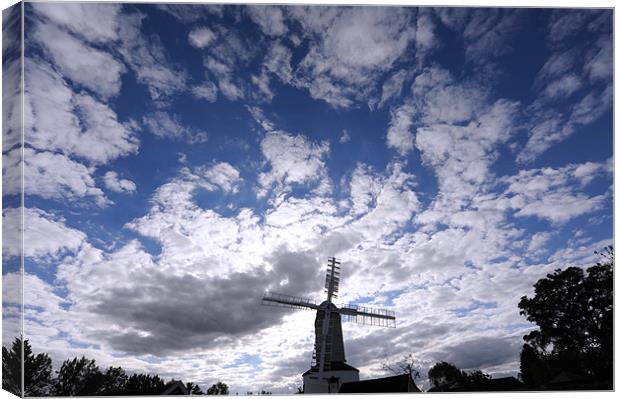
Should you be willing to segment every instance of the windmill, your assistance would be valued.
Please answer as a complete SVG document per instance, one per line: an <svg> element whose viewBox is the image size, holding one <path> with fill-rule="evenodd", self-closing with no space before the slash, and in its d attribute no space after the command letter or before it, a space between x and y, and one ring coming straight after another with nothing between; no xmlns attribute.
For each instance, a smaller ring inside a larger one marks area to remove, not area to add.
<svg viewBox="0 0 620 399"><path fill-rule="evenodd" d="M385 309L378 309L350 304L337 306L331 301L338 296L340 277L340 261L331 256L328 260L327 274L325 281L325 290L327 294L327 299L318 305L312 299L270 292L266 292L262 299L263 305L301 309L316 310L315 329L315 342L310 370L303 374L304 378L304 393L319 393L336 392L341 383L359 380L359 371L346 363L341 323L342 316L348 321L352 321L360 324L387 327L395 327L395 313Z"/></svg>

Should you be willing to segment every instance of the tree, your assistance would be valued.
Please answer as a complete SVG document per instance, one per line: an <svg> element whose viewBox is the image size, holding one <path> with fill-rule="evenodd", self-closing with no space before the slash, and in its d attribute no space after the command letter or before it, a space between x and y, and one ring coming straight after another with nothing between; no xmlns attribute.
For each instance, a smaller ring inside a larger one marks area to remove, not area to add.
<svg viewBox="0 0 620 399"><path fill-rule="evenodd" d="M2 347L2 388L18 396L22 397L21 378L22 369L21 364L21 352L22 342L20 338L15 338L9 351L6 347Z"/></svg>
<svg viewBox="0 0 620 399"><path fill-rule="evenodd" d="M129 395L159 395L164 391L166 383L157 375L152 376L148 374L134 374L128 378L124 394Z"/></svg>
<svg viewBox="0 0 620 399"><path fill-rule="evenodd" d="M443 361L435 364L429 371L428 376L430 381L435 390L440 391L446 391L450 390L461 391L484 390L485 383L490 380L490 376L484 373L480 370L475 370L468 372L462 371L454 365Z"/></svg>
<svg viewBox="0 0 620 399"><path fill-rule="evenodd" d="M428 377L431 385L438 390L444 391L454 384L462 381L463 377L461 370L452 364L444 361L437 363L428 370Z"/></svg>
<svg viewBox="0 0 620 399"><path fill-rule="evenodd" d="M227 384L226 384L219 381L218 382L210 387L207 391L207 395L228 395L229 392Z"/></svg>
<svg viewBox="0 0 620 399"><path fill-rule="evenodd" d="M385 370L390 372L395 375L409 374L414 381L419 378L420 378L420 374L416 367L416 361L412 353L405 356L399 361L395 363L391 364L386 361L383 362L382 367Z"/></svg>
<svg viewBox="0 0 620 399"><path fill-rule="evenodd" d="M539 386L551 378L549 369L546 363L541 356L532 345L524 344L520 356L520 370L519 377L525 385L531 388Z"/></svg>
<svg viewBox="0 0 620 399"><path fill-rule="evenodd" d="M534 286L535 294L533 298L523 296L519 302L520 314L526 316L528 321L536 323L539 329L523 336L529 347L526 359L533 360L531 349L553 374L559 370L569 371L580 374L593 380L611 379L613 364L613 247L606 248L598 255L602 258L597 264L587 269L585 274L582 268L570 267L564 270L558 269L537 282ZM533 372L527 368L537 362L526 362L521 371L523 378L529 378Z"/></svg>
<svg viewBox="0 0 620 399"><path fill-rule="evenodd" d="M25 396L38 396L49 395L52 383L52 362L48 354L44 353L40 353L35 356L32 351L31 345L28 340L24 340L24 376Z"/></svg>
<svg viewBox="0 0 620 399"><path fill-rule="evenodd" d="M80 358L75 357L73 360L65 360L61 366L54 381L53 388L54 395L59 396L91 396L98 393L103 382L103 376L93 359L88 359L83 356Z"/></svg>
<svg viewBox="0 0 620 399"><path fill-rule="evenodd" d="M52 365L51 360L47 354L43 353L34 355L30 344L28 340L23 341L19 338L15 338L12 344L11 351L3 347L3 388L21 397L21 350L23 344L24 364L24 396L44 396L49 395L52 382Z"/></svg>
<svg viewBox="0 0 620 399"><path fill-rule="evenodd" d="M481 370L475 370L468 372L463 370L463 376L467 382L467 385L472 386L477 386L482 385L486 382L491 379L491 376L482 372Z"/></svg>
<svg viewBox="0 0 620 399"><path fill-rule="evenodd" d="M127 387L128 377L125 372L121 367L109 367L106 372L103 376L102 383L99 390L99 394L108 396L117 395L121 395L125 392Z"/></svg>
<svg viewBox="0 0 620 399"><path fill-rule="evenodd" d="M204 395L204 392L201 390L200 386L192 382L188 382L186 385L186 387L188 391L191 395Z"/></svg>

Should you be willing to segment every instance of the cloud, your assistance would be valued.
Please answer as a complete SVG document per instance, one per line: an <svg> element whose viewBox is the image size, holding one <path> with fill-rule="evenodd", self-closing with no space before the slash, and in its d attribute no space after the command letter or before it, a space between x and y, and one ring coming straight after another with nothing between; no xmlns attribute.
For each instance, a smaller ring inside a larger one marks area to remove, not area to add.
<svg viewBox="0 0 620 399"><path fill-rule="evenodd" d="M103 178L106 186L109 190L119 193L134 193L136 190L136 185L133 181L126 179L119 179L118 173L114 171L109 171L105 173Z"/></svg>
<svg viewBox="0 0 620 399"><path fill-rule="evenodd" d="M26 147L23 151L24 173L23 188L27 195L34 195L49 199L59 200L67 200L71 202L77 202L81 199L91 197L100 206L105 206L111 203L101 190L96 187L92 174L94 170L72 160L64 155L47 152L38 152ZM7 194L21 194L21 176L8 173L7 170L19 167L21 149L17 148L5 156L3 160L3 177L5 178L4 189Z"/></svg>
<svg viewBox="0 0 620 399"><path fill-rule="evenodd" d="M557 9L559 10L553 10L548 27L548 41L553 45L564 43L581 29L585 21L596 13L596 10L581 9L577 10L567 9L563 10Z"/></svg>
<svg viewBox="0 0 620 399"><path fill-rule="evenodd" d="M274 37L283 35L287 33L288 29L285 23L281 6L273 6L259 5L255 6L249 5L250 6L243 7L250 17L261 29L265 34Z"/></svg>
<svg viewBox="0 0 620 399"><path fill-rule="evenodd" d="M414 137L411 131L415 110L413 106L406 104L391 112L391 119L387 134L387 143L388 147L396 149L400 155L405 155L414 148Z"/></svg>
<svg viewBox="0 0 620 399"><path fill-rule="evenodd" d="M610 45L608 37L609 14L595 10L554 10L549 22L549 45L552 50L547 60L538 73L533 88L540 93L538 97L528 108L529 122L529 137L527 143L517 156L517 161L522 164L532 162L553 146L578 132L580 128L593 122L606 113L611 107L611 80ZM564 44L564 40L581 30L589 30L596 36L591 45L586 46L580 41L569 47ZM592 29L591 24L595 22L596 28Z"/></svg>
<svg viewBox="0 0 620 399"><path fill-rule="evenodd" d="M220 188L224 192L236 193L238 190L238 185L242 180L239 171L227 162L219 162L210 167L202 169L207 180Z"/></svg>
<svg viewBox="0 0 620 399"><path fill-rule="evenodd" d="M4 236L3 245L3 258L16 257L22 254L20 229L23 221L24 230L23 241L23 253L25 257L33 258L38 262L44 262L57 259L69 252L76 252L87 237L80 231L67 227L63 219L36 208L23 208L23 220L21 208L5 208L2 215Z"/></svg>
<svg viewBox="0 0 620 399"><path fill-rule="evenodd" d="M480 187L490 176L490 166L496 158L495 147L507 141L513 132L512 122L518 109L518 104L504 100L499 100L489 106L481 107L483 111L476 121L472 121L463 126L438 123L418 128L416 132L416 147L420 150L423 162L433 166L438 174L441 190L452 194L466 197L477 191Z"/></svg>
<svg viewBox="0 0 620 399"><path fill-rule="evenodd" d="M205 81L197 85L192 87L191 92L196 98L205 99L210 102L215 102L217 98L218 89L216 85L209 81Z"/></svg>
<svg viewBox="0 0 620 399"><path fill-rule="evenodd" d="M2 93L4 99L4 103L2 109L2 148L4 153L20 143L22 136L22 118L21 81L21 62L19 58L15 60L7 60L2 69L2 78L3 82ZM7 33L3 32L3 35Z"/></svg>
<svg viewBox="0 0 620 399"><path fill-rule="evenodd" d="M220 92L228 99L232 101L243 98L245 95L240 80L233 78L233 68L230 66L210 56L205 58L205 67L217 78Z"/></svg>
<svg viewBox="0 0 620 399"><path fill-rule="evenodd" d="M421 51L429 50L437 45L437 39L434 33L435 26L432 20L430 15L427 13L423 13L421 8L416 23L416 31L415 38L417 49Z"/></svg>
<svg viewBox="0 0 620 399"><path fill-rule="evenodd" d="M59 25L65 27L74 33L83 37L88 41L98 43L117 40L120 26L119 20L119 16L121 12L121 5L117 4L101 3L97 4L75 3L37 3L32 5L33 9L39 14Z"/></svg>
<svg viewBox="0 0 620 399"><path fill-rule="evenodd" d="M522 345L522 341L521 337L490 337L483 337L461 342L456 345L446 345L442 354L437 356L445 361L454 364L458 367L464 369L487 369L490 367L503 364L512 361L517 361L519 350Z"/></svg>
<svg viewBox="0 0 620 399"><path fill-rule="evenodd" d="M302 135L292 135L282 131L272 131L267 133L260 143L260 148L266 164L270 167L268 171L260 173L258 177L259 187L259 196L265 195L267 191L273 184L277 184L278 189L288 190L292 184L303 184L325 180L326 176L324 158L330 151L329 143L325 142L317 144L310 141Z"/></svg>
<svg viewBox="0 0 620 399"><path fill-rule="evenodd" d="M462 35L466 60L468 63L481 66L488 68L494 65L497 58L512 51L511 41L522 25L523 10L515 9L469 8L453 9L447 8L435 8L434 10L445 27Z"/></svg>
<svg viewBox="0 0 620 399"><path fill-rule="evenodd" d="M551 237L551 233L547 232L539 232L532 235L530 243L528 245L527 249L531 256L542 249L544 245L548 242Z"/></svg>
<svg viewBox="0 0 620 399"><path fill-rule="evenodd" d="M484 86L475 85L467 81L456 83L449 71L436 67L431 67L426 69L415 78L412 89L416 102L417 108L422 111L422 120L427 124L442 122L453 124L466 121L472 119L478 112L481 104L485 104L487 96Z"/></svg>
<svg viewBox="0 0 620 399"><path fill-rule="evenodd" d="M292 53L287 47L276 41L270 47L268 52L265 57L263 64L263 68L269 72L277 76L282 82L287 83L291 81L293 73L291 65Z"/></svg>
<svg viewBox="0 0 620 399"><path fill-rule="evenodd" d="M370 91L376 84L377 78L390 69L395 62L400 58L415 35L415 31L410 25L410 14L392 8L382 7L366 7L323 10L319 8L305 7L293 7L287 9L292 18L300 22L307 32L306 36L311 39L309 51L299 64L295 81L295 86L307 88L313 98L324 100L334 107L348 107L355 101L366 101Z"/></svg>
<svg viewBox="0 0 620 399"><path fill-rule="evenodd" d="M535 216L544 219L556 224L564 223L578 216L595 211L604 205L607 198L606 194L596 195L588 195L577 190L581 184L586 184L590 181L583 174L585 170L605 170L603 164L596 166L588 163L579 165L569 165L555 169L550 167L537 169L523 170L516 175L505 177L501 179L508 186L504 194L504 199L499 201L515 211L515 217ZM577 180L580 184L570 184Z"/></svg>
<svg viewBox="0 0 620 399"><path fill-rule="evenodd" d="M349 133L346 129L344 129L339 139L339 143L343 144L347 143L351 141L351 137Z"/></svg>
<svg viewBox="0 0 620 399"><path fill-rule="evenodd" d="M95 92L105 98L118 95L121 85L121 76L127 69L111 55L86 44L70 34L63 31L50 24L37 24L32 36L44 49L48 53L55 64L59 66L60 71L64 77ZM93 79L93 74L97 74L97 79Z"/></svg>
<svg viewBox="0 0 620 399"><path fill-rule="evenodd" d="M529 137L525 147L521 150L517 156L517 162L524 164L531 162L537 158L554 145L566 139L576 132L579 127L590 124L604 115L611 108L612 98L611 85L607 85L604 89L594 89L571 106L569 117L563 117L561 115L550 113L541 115L533 119Z"/></svg>
<svg viewBox="0 0 620 399"><path fill-rule="evenodd" d="M592 81L602 80L607 81L612 78L613 65L612 52L612 45L611 40L605 38L599 40L596 46L591 50L595 55L585 61L584 70Z"/></svg>
<svg viewBox="0 0 620 399"><path fill-rule="evenodd" d="M382 90L381 98L379 102L378 107L380 108L387 102L395 98L398 98L401 94L403 86L406 80L410 77L410 73L406 69L402 69L391 76L383 83Z"/></svg>
<svg viewBox="0 0 620 399"><path fill-rule="evenodd" d="M198 48L202 49L206 47L215 40L216 36L214 32L207 27L203 26L204 27L198 27L191 30L188 37L190 44Z"/></svg>
<svg viewBox="0 0 620 399"><path fill-rule="evenodd" d="M55 72L49 64L31 59L25 61L25 70L29 77L26 82L24 118L26 134L26 142L34 147L42 150L59 151L82 158L92 163L105 163L118 157L137 152L138 142L133 124L129 122L123 123L118 121L116 113L105 104L85 93L74 93L60 75ZM55 112L48 112L51 108Z"/></svg>
<svg viewBox="0 0 620 399"><path fill-rule="evenodd" d="M164 111L157 111L143 117L142 121L146 128L148 128L149 132L160 138L168 138L178 140L185 140L190 143L203 143L207 141L208 137L207 133L203 131L189 127L181 123L181 122L177 116Z"/></svg>
<svg viewBox="0 0 620 399"><path fill-rule="evenodd" d="M158 36L154 35L148 37L141 33L142 22L146 15L138 13L122 14L119 18L119 36L123 43L118 49L124 60L135 73L138 81L146 85L153 100L160 106L166 105L174 94L186 90L186 71L180 67L172 65L167 56L165 49Z"/></svg>
<svg viewBox="0 0 620 399"><path fill-rule="evenodd" d="M547 85L545 89L544 94L551 98L566 98L571 95L581 87L581 83L579 79L576 75L565 75L560 78L551 82Z"/></svg>

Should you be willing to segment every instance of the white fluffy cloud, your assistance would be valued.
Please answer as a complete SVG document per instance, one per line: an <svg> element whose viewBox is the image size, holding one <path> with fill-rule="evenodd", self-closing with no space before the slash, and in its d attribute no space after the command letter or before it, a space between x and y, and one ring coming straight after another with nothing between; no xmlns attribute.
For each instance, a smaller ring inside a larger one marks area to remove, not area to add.
<svg viewBox="0 0 620 399"><path fill-rule="evenodd" d="M38 24L34 30L33 37L46 51L55 64L59 66L60 71L64 78L70 79L74 82L85 87L106 98L118 94L121 86L121 76L126 70L123 65L107 52L101 51L84 43L72 35L50 24ZM94 74L97 78L93 79Z"/></svg>
<svg viewBox="0 0 620 399"><path fill-rule="evenodd" d="M347 107L357 100L365 101L377 77L389 69L403 53L415 35L415 30L410 25L409 16L393 8L381 7L368 7L333 9L324 9L317 7L293 7L288 10L292 17L296 19L307 29L308 35L313 39L308 53L300 63L300 67L296 82L298 86L307 88L313 98L321 99L336 107Z"/></svg>
<svg viewBox="0 0 620 399"><path fill-rule="evenodd" d="M558 169L550 168L533 169L520 171L517 175L508 177L502 179L508 186L505 192L506 198L503 202L509 207L516 210L515 216L535 216L556 223L562 223L581 215L595 211L603 205L606 199L606 194L590 196L578 191L580 184L574 184L576 180L582 184L588 182L583 175L584 169L593 170L593 165L589 163L580 165L569 165ZM603 168L600 164L596 169Z"/></svg>
<svg viewBox="0 0 620 399"><path fill-rule="evenodd" d="M208 181L214 184L225 192L230 192L234 193L238 191L238 186L241 180L239 171L227 162L219 162L214 165L204 169L204 175Z"/></svg>
<svg viewBox="0 0 620 399"><path fill-rule="evenodd" d="M49 152L38 152L26 147L23 151L24 172L23 183L23 190L29 195L34 195L49 199L60 200L67 200L71 202L75 202L92 197L99 206L109 205L110 201L106 198L102 190L96 187L92 174L94 170L63 155ZM6 171L19 168L21 159L21 149L17 148L3 158L3 165L4 189L6 194L20 194L22 187L21 176Z"/></svg>
<svg viewBox="0 0 620 399"><path fill-rule="evenodd" d="M258 24L264 33L270 36L280 36L286 34L288 30L284 20L283 12L281 7L261 5L254 6L250 5L245 8L251 19L257 24Z"/></svg>
<svg viewBox="0 0 620 399"><path fill-rule="evenodd" d="M43 262L47 259L56 259L70 251L75 252L86 239L86 235L80 231L65 226L63 219L36 208L24 208L22 216L22 208L5 208L2 215L3 231L3 257L13 257L22 255L20 229L23 221L24 230L23 239L23 253L25 257L33 258L39 262Z"/></svg>
<svg viewBox="0 0 620 399"><path fill-rule="evenodd" d="M82 36L86 39L93 42L98 42L113 41L118 39L119 21L118 17L121 11L121 4L100 3L98 4L74 3L68 3L58 4L41 2L31 5L37 12L57 24L67 28L73 32Z"/></svg>
<svg viewBox="0 0 620 399"><path fill-rule="evenodd" d="M269 168L268 171L260 173L258 178L260 186L259 195L264 195L274 183L277 187L285 190L293 184L303 184L314 182L325 181L326 177L324 158L330 151L329 144L325 142L319 143L313 143L302 135L292 135L282 131L269 131L260 143L261 151Z"/></svg>
<svg viewBox="0 0 620 399"><path fill-rule="evenodd" d="M188 37L189 41L193 46L201 49L207 47L210 43L214 41L216 37L215 33L207 27L198 27L193 29L190 32Z"/></svg>
<svg viewBox="0 0 620 399"><path fill-rule="evenodd" d="M415 109L411 104L406 104L393 111L392 110L390 123L387 134L387 146L395 149L402 155L406 154L414 148L414 137L411 131Z"/></svg>
<svg viewBox="0 0 620 399"><path fill-rule="evenodd" d="M107 171L103 177L105 185L109 190L120 193L132 193L136 191L136 185L133 181L126 179L119 179L118 173L114 171Z"/></svg>
<svg viewBox="0 0 620 399"><path fill-rule="evenodd" d="M85 93L74 93L60 75L46 62L27 59L25 67L28 78L26 82L24 118L25 124L25 141L34 147L43 150L54 150L86 159L92 163L105 163L118 157L136 152L138 148L138 141L133 125L128 122L119 122L116 113L105 104ZM51 108L56 112L48 112Z"/></svg>

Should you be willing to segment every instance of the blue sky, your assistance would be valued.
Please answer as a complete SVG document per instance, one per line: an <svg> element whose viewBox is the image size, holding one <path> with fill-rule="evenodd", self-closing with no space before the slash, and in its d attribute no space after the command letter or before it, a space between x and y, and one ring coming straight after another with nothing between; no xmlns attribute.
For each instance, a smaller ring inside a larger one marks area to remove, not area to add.
<svg viewBox="0 0 620 399"><path fill-rule="evenodd" d="M556 268L591 265L596 259L593 252L612 242L612 10L258 6L27 3L25 9L25 277L25 333L36 350L49 352L56 361L84 353L102 363L194 381L207 386L221 379L238 392L264 389L276 392L294 392L311 360L313 313L287 312L259 306L264 289L321 299L324 268L328 255L343 259L340 301L389 308L397 313L397 329L344 325L347 359L365 378L382 374L381 364L414 353L422 370L441 360L499 375L517 374L521 337L532 328L518 312L518 298L532 293L532 283ZM19 221L19 106L8 101L3 114L4 346L15 335L19 244L11 233ZM6 96L15 95L19 64L7 46L3 78ZM11 37L10 13L3 13L4 37Z"/></svg>

